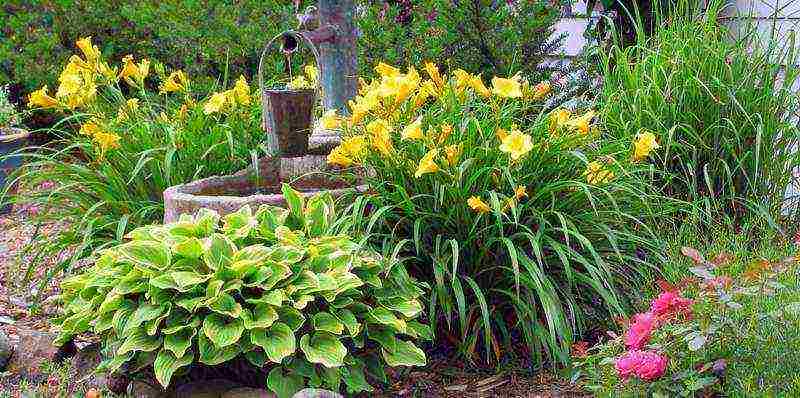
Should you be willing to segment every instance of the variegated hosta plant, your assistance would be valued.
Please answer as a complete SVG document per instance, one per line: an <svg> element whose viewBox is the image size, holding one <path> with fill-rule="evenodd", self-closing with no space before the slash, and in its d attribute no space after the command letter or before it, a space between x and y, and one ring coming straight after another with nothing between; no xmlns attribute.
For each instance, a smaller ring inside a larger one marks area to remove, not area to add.
<svg viewBox="0 0 800 398"><path fill-rule="evenodd" d="M266 385L280 397L289 396L306 385L340 390L344 386L349 393L373 390L365 376L365 369L370 369L373 375L382 375L383 366L424 366L427 357L414 341L432 338L430 328L416 320L423 310L420 298L426 286L412 280L400 263L359 245L350 237L336 233L333 199L327 193L305 200L288 186L283 186L289 209L263 206L254 213L248 206L221 219L215 211L202 210L193 216L183 215L177 223L139 228L128 234L131 241L103 251L93 267L61 284L65 312L58 322L62 331L57 343L66 342L78 333L93 332L101 336L109 356L101 368L110 371L136 372L151 366L158 381L166 388L177 372L186 371L192 364L219 365L242 356L255 366L269 369Z"/></svg>

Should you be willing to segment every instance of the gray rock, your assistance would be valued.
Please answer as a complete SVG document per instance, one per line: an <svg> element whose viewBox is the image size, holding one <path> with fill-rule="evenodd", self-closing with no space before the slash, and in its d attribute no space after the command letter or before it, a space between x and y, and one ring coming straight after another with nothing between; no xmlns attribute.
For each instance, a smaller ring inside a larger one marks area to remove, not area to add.
<svg viewBox="0 0 800 398"><path fill-rule="evenodd" d="M323 389L311 388L306 388L296 393L292 398L344 398L342 395L332 391Z"/></svg>
<svg viewBox="0 0 800 398"><path fill-rule="evenodd" d="M109 383L105 375L95 373L96 368L102 360L101 348L99 343L93 343L77 349L79 350L72 360L72 364L77 377L85 387L92 388L101 389Z"/></svg>
<svg viewBox="0 0 800 398"><path fill-rule="evenodd" d="M228 391L241 386L231 381L222 379L218 379L216 380L210 380L187 383L177 387L174 394L175 398L220 398Z"/></svg>
<svg viewBox="0 0 800 398"><path fill-rule="evenodd" d="M30 329L18 329L19 342L8 365L7 370L31 381L39 381L43 376L41 370L41 365L46 362L59 362L75 354L75 347L72 342L68 343L61 347L54 346L53 342L57 336L55 333L41 331Z"/></svg>
<svg viewBox="0 0 800 398"><path fill-rule="evenodd" d="M228 391L222 395L222 398L276 398L276 395L268 391L263 389L245 388L237 388L232 390Z"/></svg>
<svg viewBox="0 0 800 398"><path fill-rule="evenodd" d="M143 381L139 380L135 380L129 384L127 393L129 397L134 398L166 398L167 396L159 387L151 385Z"/></svg>
<svg viewBox="0 0 800 398"><path fill-rule="evenodd" d="M8 339L4 332L0 329L0 372L4 371L11 357L13 352L13 348L12 348Z"/></svg>

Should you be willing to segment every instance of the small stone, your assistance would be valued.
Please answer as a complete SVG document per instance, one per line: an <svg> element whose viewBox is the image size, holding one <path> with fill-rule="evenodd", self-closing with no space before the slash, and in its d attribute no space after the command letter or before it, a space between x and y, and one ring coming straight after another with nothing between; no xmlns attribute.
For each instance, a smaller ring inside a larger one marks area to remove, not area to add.
<svg viewBox="0 0 800 398"><path fill-rule="evenodd" d="M77 353L72 360L72 363L77 379L82 380L85 386L95 389L100 389L109 383L104 375L95 373L95 370L102 360L101 348L99 343L92 343L79 348Z"/></svg>
<svg viewBox="0 0 800 398"><path fill-rule="evenodd" d="M4 371L9 362L13 352L13 350L7 337L4 332L0 329L0 372Z"/></svg>
<svg viewBox="0 0 800 398"><path fill-rule="evenodd" d="M175 398L218 398L222 397L224 393L230 390L242 386L240 385L228 380L220 379L210 380L193 382L187 383L177 387L175 390Z"/></svg>
<svg viewBox="0 0 800 398"><path fill-rule="evenodd" d="M296 393L292 398L344 398L342 395L332 391L323 389L311 388L306 388Z"/></svg>
<svg viewBox="0 0 800 398"><path fill-rule="evenodd" d="M227 392L222 395L222 398L276 398L276 395L268 391L263 389L245 388L237 388Z"/></svg>
<svg viewBox="0 0 800 398"><path fill-rule="evenodd" d="M159 388L151 385L143 381L139 380L134 380L128 387L128 396L132 398L165 398L167 395Z"/></svg>

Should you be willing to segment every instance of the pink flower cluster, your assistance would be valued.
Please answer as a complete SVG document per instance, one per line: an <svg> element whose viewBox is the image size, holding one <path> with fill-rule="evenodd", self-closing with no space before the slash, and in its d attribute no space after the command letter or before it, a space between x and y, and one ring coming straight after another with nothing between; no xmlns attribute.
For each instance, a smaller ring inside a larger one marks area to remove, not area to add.
<svg viewBox="0 0 800 398"><path fill-rule="evenodd" d="M651 351L634 350L630 350L616 360L615 367L620 377L626 379L635 376L646 381L650 381L658 379L665 373L668 361L667 357Z"/></svg>
<svg viewBox="0 0 800 398"><path fill-rule="evenodd" d="M692 314L691 307L694 301L682 297L678 291L670 290L661 293L651 304L650 311L643 313L636 314L624 336L624 342L628 351L616 360L615 367L620 377L624 379L635 376L643 380L649 381L657 379L665 373L668 360L667 357L652 351L642 350L650 339L653 332L662 323L680 317L690 318Z"/></svg>

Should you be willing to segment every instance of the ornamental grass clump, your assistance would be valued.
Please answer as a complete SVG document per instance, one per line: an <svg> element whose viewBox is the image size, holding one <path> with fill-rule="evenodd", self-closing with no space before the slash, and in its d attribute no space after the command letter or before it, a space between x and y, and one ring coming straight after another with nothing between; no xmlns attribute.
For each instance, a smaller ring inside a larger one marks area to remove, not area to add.
<svg viewBox="0 0 800 398"><path fill-rule="evenodd" d="M128 230L159 221L163 218L162 193L167 187L214 175L228 174L243 169L261 150L263 135L258 126L257 101L253 100L247 81L242 76L228 89L204 99L193 92L191 78L181 70L169 71L157 62L126 56L119 65L110 66L89 37L76 42L81 54L72 55L53 90L46 85L29 95L29 106L39 111L52 112L63 119L46 133L57 138L45 146L25 148L19 155L28 164L10 177L29 188L16 196L0 191L0 202L9 201L37 209L41 221L48 222L66 220L72 222L72 228L56 238L36 237L27 254L35 260L23 276L30 276L38 258L57 257L66 248L76 248L67 259L48 271L52 274L89 255L93 249L118 242ZM45 190L35 188L41 185L51 186Z"/></svg>
<svg viewBox="0 0 800 398"><path fill-rule="evenodd" d="M726 2L712 1L702 7L695 7L696 2L687 0L671 3L668 12L656 15L656 28L651 38L640 32L636 45L626 47L620 42L602 56L603 88L600 98L603 117L608 130L615 138L630 139L639 134L653 134L663 148L653 158L655 187L666 195L701 204L712 212L723 211L739 219L749 207L761 209L774 216L784 208L796 213L797 197L784 202L788 186L793 183L793 171L799 162L795 153L800 134L795 121L799 103L794 88L798 78L795 40L793 34L784 41L759 31L742 19L734 19L737 29L733 31L720 21L728 6Z"/></svg>
<svg viewBox="0 0 800 398"><path fill-rule="evenodd" d="M549 83L532 84L519 76L486 78L460 70L445 75L431 62L419 71L411 65L406 71L381 63L375 69L379 76L364 82L357 97L351 103L351 116L327 120L343 129L343 141L328 157L329 164L361 170L376 208L391 207L386 216L387 233L412 242L417 259L413 271L434 287L430 298L429 317L442 338L457 342L460 353L471 360L497 361L510 356L528 357L536 364L568 361L568 350L575 334L583 330L590 318L623 313L627 285L635 283L640 275L659 261L659 256L644 256L658 245L647 224L668 207L647 192L637 175L648 156L659 149L650 141L638 151L631 140L620 142L604 140L592 110L576 113L563 109L546 113L541 104L552 93Z"/></svg>
<svg viewBox="0 0 800 398"><path fill-rule="evenodd" d="M323 387L337 391L344 387L349 394L373 390L365 377L365 367L378 379L386 366L425 366L426 357L417 342L432 339L430 328L417 321L423 310L423 285L412 280L395 257L385 257L361 245L342 229L344 214L337 216L330 194L317 195L305 201L286 184L282 189L290 209L262 206L254 214L248 206L221 219L214 211L201 210L194 216L183 215L177 223L142 227L127 234L131 241L103 250L94 266L61 283L64 313L57 322L62 330L57 343L63 343L83 332L99 334L109 358L100 367L108 372L134 372L151 368L160 384L164 387L194 364L221 365L242 356L255 367L269 370L266 385L281 398L289 397L306 386Z"/></svg>

